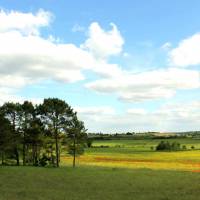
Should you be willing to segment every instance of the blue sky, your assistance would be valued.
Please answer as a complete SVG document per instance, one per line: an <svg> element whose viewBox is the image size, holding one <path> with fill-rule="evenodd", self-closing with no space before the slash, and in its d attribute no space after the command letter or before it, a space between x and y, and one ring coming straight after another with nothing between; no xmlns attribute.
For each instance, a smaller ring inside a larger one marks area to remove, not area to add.
<svg viewBox="0 0 200 200"><path fill-rule="evenodd" d="M100 132L149 131L176 131L199 130L200 118L200 28L199 16L200 2L196 0L174 0L162 1L156 0L142 1L104 1L94 1L90 0L82 1L46 0L22 1L0 0L0 40L1 44L0 51L0 79L1 103L8 101L22 101L26 99L39 103L46 97L57 97L65 100L78 112L79 116L84 122L89 131Z"/></svg>

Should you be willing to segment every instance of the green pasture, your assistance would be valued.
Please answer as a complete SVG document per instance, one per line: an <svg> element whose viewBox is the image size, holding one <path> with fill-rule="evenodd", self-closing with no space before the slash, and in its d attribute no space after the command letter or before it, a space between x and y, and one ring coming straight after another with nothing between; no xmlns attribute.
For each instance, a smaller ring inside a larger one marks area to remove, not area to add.
<svg viewBox="0 0 200 200"><path fill-rule="evenodd" d="M178 151L164 151L162 152L154 150L161 139L154 139L132 140L94 140L92 148L86 148L85 154L77 159L77 164L81 166L90 165L90 166L113 167L127 168L138 169L144 168L148 169L161 170L165 170L200 171L200 140L190 138L186 138L180 139L179 137L175 139L164 139L170 143L175 142L180 142L181 146L185 145L187 149ZM62 163L65 167L65 165L70 165L72 161L70 157L65 154L62 158ZM193 145L194 149L190 149Z"/></svg>
<svg viewBox="0 0 200 200"><path fill-rule="evenodd" d="M146 153L151 152L155 152L156 147L160 141L169 141L170 143L175 142L181 143L181 147L186 146L186 151L193 150L199 150L200 148L200 141L199 139L185 138L181 139L177 138L175 139L149 139L135 140L133 139L129 140L125 139L99 140L94 140L92 146L93 144L93 148L87 148L86 151L87 154L132 154L145 152ZM194 149L191 148L194 147Z"/></svg>
<svg viewBox="0 0 200 200"><path fill-rule="evenodd" d="M186 145L187 150L167 152L159 152L155 151L155 147L162 140L97 140L93 142L93 148L85 148L85 154L77 158L77 166L74 170L72 167L72 159L63 148L61 159L61 168L45 167L30 167L0 166L0 200L93 200L120 200L122 199L131 200L196 200L200 195L200 149L199 140L187 138L185 139L169 139L168 142L178 142L182 145ZM196 149L191 149L192 145ZM151 148L153 145L154 149Z"/></svg>
<svg viewBox="0 0 200 200"><path fill-rule="evenodd" d="M73 170L71 167L55 168L22 167L21 167L0 167L0 200L81 200L121 200L123 199L130 200L196 200L200 195L200 174L191 172L151 170L141 169L135 170L131 169L87 167L79 167Z"/></svg>
<svg viewBox="0 0 200 200"><path fill-rule="evenodd" d="M152 146L155 150L155 148L161 140L162 141L169 141L170 143L175 142L177 142L181 144L181 146L185 145L189 151L193 145L195 148L196 149L200 149L200 139L188 138L174 138L172 139L131 139L121 139L103 140L96 140L93 142L93 146L96 147L106 146L114 148L128 148L132 150L133 151L152 151Z"/></svg>

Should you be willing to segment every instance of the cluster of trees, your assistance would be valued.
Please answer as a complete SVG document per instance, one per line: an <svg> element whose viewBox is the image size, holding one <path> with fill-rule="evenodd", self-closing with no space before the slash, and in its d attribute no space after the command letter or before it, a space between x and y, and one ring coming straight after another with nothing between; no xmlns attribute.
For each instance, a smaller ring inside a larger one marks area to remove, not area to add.
<svg viewBox="0 0 200 200"><path fill-rule="evenodd" d="M167 141L162 141L156 146L156 150L159 151L165 150L168 151L176 151L181 150L181 146L180 143L176 142L173 142L171 143Z"/></svg>
<svg viewBox="0 0 200 200"><path fill-rule="evenodd" d="M12 103L10 102L6 103L0 107L0 153L2 165L12 163L20 166L20 162L24 165L44 166L47 164L54 166L59 167L61 151L66 151L74 157L73 162L73 166L75 166L75 159L77 155L82 154L84 150L84 146L87 141L87 137L86 130L82 121L78 121L77 114L65 101L55 98L49 98L44 100L43 103L38 105L34 105L30 102L26 101L22 104L18 103Z"/></svg>

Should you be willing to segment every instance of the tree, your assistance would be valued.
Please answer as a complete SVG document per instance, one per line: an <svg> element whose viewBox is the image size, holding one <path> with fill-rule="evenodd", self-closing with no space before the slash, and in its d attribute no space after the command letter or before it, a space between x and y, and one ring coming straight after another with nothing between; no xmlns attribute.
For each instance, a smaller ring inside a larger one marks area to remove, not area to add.
<svg viewBox="0 0 200 200"><path fill-rule="evenodd" d="M73 156L73 166L75 169L76 161L76 157L83 154L84 153L84 149L85 145L87 142L87 137L86 130L82 121L78 121L78 119L76 118L74 118L73 126L67 129L68 143L68 153Z"/></svg>
<svg viewBox="0 0 200 200"><path fill-rule="evenodd" d="M21 118L21 105L18 103L12 103L8 102L10 103L5 103L1 108L1 114L7 119L8 119L11 124L12 128L13 137L14 151L15 156L17 165L21 164L20 163L19 158L19 151L20 137L19 130Z"/></svg>
<svg viewBox="0 0 200 200"><path fill-rule="evenodd" d="M49 99L44 99L44 102L38 107L40 111L42 121L45 123L46 127L51 133L54 139L55 139L56 153L56 166L59 167L60 156L59 153L59 134L63 132L64 128L69 127L71 126L71 122L74 117L76 114L73 110L65 101L55 98L47 98Z"/></svg>
<svg viewBox="0 0 200 200"><path fill-rule="evenodd" d="M32 103L27 101L23 101L25 102L21 105L21 127L20 127L22 135L22 140L23 140L22 142L23 146L22 150L23 154L23 165L26 165L26 150L27 146L26 144L28 137L27 139L27 135L28 129L32 128L31 125L32 122L34 118L35 112L34 114L35 110L34 107Z"/></svg>
<svg viewBox="0 0 200 200"><path fill-rule="evenodd" d="M32 150L31 159L30 159L34 166L37 166L39 161L40 154L40 150L43 146L44 148L45 139L44 130L44 126L40 119L34 117L31 121L29 125L31 126L27 129L26 136L26 145L30 145Z"/></svg>
<svg viewBox="0 0 200 200"><path fill-rule="evenodd" d="M170 143L167 141L166 142L162 141L156 146L156 150L159 151L165 150L170 151L177 151L181 149L181 148L180 144L176 142Z"/></svg>
<svg viewBox="0 0 200 200"><path fill-rule="evenodd" d="M1 161L2 165L4 164L5 154L12 149L12 134L10 122L6 119L5 119L3 115L0 115L0 147Z"/></svg>
<svg viewBox="0 0 200 200"><path fill-rule="evenodd" d="M92 147L93 139L91 138L87 138L87 147L90 148Z"/></svg>
<svg viewBox="0 0 200 200"><path fill-rule="evenodd" d="M60 157L60 146L67 137L66 132L67 129L71 135L71 132L75 133L74 138L74 143L73 147L75 147L74 153L74 157L79 154L83 151L82 144L78 142L82 136L81 136L85 131L83 123L79 121L76 114L70 106L66 102L56 98L49 98L44 100L44 102L38 106L34 106L31 102L26 101L22 104L9 102L0 107L0 154L2 159L2 163L4 163L4 158L7 154L11 158L16 160L17 165L21 164L20 163L20 152L22 152L22 157L23 165L30 164L43 166L47 164L51 164L55 166L59 167ZM74 159L74 166L75 164L75 157Z"/></svg>

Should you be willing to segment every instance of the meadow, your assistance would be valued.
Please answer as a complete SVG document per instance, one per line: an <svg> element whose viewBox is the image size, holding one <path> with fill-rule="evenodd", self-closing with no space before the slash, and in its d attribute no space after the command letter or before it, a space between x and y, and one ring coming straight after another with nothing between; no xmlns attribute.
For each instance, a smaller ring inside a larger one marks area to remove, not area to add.
<svg viewBox="0 0 200 200"><path fill-rule="evenodd" d="M190 138L183 139L170 139L169 142L176 141L186 146L186 150L167 152L161 152L155 151L155 147L161 140L154 139L150 140L97 140L93 142L93 147L85 149L85 154L77 158L77 163L76 168L72 168L72 157L63 152L61 158L61 168L43 167L33 167L27 166L23 167L9 166L0 166L0 200L81 200L119 200L124 199L129 200L196 200L200 195L200 149L199 140Z"/></svg>
<svg viewBox="0 0 200 200"><path fill-rule="evenodd" d="M28 167L4 167L0 168L0 200L120 200L124 199L129 200L196 200L200 195L200 174L189 172L161 170L132 169L93 167L80 167L80 166L74 169L70 167L52 168Z"/></svg>
<svg viewBox="0 0 200 200"><path fill-rule="evenodd" d="M162 139L153 139L131 140L97 140L93 142L93 148L87 148L85 154L77 159L77 164L80 165L104 166L110 167L133 168L143 168L152 169L171 170L194 171L200 171L200 140L191 138L185 138L181 139L169 139L166 141L173 142L179 142L181 145L186 147L186 150L167 152L169 151L161 152L155 151L156 146ZM71 157L63 154L62 161L63 165L70 165L71 161Z"/></svg>

